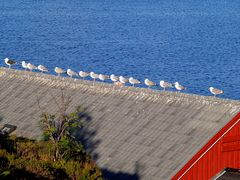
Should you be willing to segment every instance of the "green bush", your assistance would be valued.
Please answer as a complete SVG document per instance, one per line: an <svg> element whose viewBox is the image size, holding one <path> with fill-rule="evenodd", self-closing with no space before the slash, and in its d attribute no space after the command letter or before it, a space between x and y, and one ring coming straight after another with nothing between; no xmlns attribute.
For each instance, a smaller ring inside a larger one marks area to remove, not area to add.
<svg viewBox="0 0 240 180"><path fill-rule="evenodd" d="M54 161L53 149L51 141L36 141L25 139L26 140L21 139L21 140L11 137L7 139L5 137L5 143L9 144L7 141L11 138L11 142L14 138L14 146L16 146L16 152L8 152L8 148L4 149L0 149L0 179L7 179L11 178L16 179L26 179L30 178L39 179L77 179L81 180L86 179L102 179L100 170L96 166L90 158L89 154L83 153L82 146L78 147L80 148L75 147L77 152L74 152L74 148L72 150L75 157L71 159L71 157L59 159ZM64 148L66 148L66 144L64 144ZM81 157L86 156L83 158Z"/></svg>

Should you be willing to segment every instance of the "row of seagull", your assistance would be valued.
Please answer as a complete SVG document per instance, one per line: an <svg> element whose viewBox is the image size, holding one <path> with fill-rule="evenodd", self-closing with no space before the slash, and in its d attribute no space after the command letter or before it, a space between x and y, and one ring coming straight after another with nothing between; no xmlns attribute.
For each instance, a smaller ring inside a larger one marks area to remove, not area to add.
<svg viewBox="0 0 240 180"><path fill-rule="evenodd" d="M55 67L54 71L59 75L57 76L61 76L61 74L66 74L72 78L78 76L79 76L84 79L84 78L88 77L88 76L92 78L94 82L98 79L102 81L109 79L114 83L121 86L126 85L124 84L129 83L133 86L134 86L142 83L139 80L132 77L128 78L121 76L117 76L113 74L111 75L97 74L93 72L89 72L79 71L79 73L76 72L70 69L66 69L68 70L66 71L59 67ZM178 83L179 82L172 83L162 80L159 82L159 86L163 88L164 92L167 88L171 88L175 87L179 92L186 89L186 87ZM41 73L47 72L49 71L45 66L41 65L36 66L30 63L28 63L24 61L21 62L22 67L26 70L31 70L29 71L37 70L41 71ZM218 89L210 86L209 90L214 96L219 95L224 93L223 90ZM144 84L149 88L152 86L157 86L157 83L154 82L148 79L144 79ZM9 66L9 70L10 69L12 65L17 64L16 62L8 58L5 58L5 63Z"/></svg>

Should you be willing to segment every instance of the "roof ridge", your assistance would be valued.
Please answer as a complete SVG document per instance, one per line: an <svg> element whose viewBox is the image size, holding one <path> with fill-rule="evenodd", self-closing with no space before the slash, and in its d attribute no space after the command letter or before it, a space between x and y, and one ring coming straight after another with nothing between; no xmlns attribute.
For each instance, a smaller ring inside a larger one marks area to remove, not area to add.
<svg viewBox="0 0 240 180"><path fill-rule="evenodd" d="M149 101L154 103L164 99L168 104L173 102L178 103L185 103L186 105L191 103L194 101L199 104L213 106L220 104L231 108L230 113L234 114L240 110L240 101L228 99L223 99L217 98L210 96L206 96L194 94L180 93L179 92L165 91L135 87L127 86L122 87L118 87L110 83L96 82L86 80L78 79L72 79L65 77L60 77L52 75L26 71L20 70L2 68L1 66L0 71L0 77L13 78L18 78L21 80L27 80L33 82L46 85L53 88L64 88L74 90L86 90L91 93L95 93L112 95L123 96L128 95L130 99L134 98L134 100L139 101Z"/></svg>

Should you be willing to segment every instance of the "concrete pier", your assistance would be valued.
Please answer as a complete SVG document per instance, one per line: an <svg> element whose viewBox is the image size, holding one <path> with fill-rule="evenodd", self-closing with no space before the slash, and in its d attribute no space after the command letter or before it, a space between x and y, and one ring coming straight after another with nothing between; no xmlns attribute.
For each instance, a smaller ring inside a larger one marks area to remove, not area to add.
<svg viewBox="0 0 240 180"><path fill-rule="evenodd" d="M60 77L33 72L30 72L0 68L0 114L2 118L0 122L0 126L6 123L12 124L17 126L16 135L32 138L39 138L41 134L39 126L39 117L41 113L37 101L39 100L41 107L50 112L56 112L57 108L52 98L60 95L62 89L73 98L70 110L79 105L85 107L90 119L86 122L84 130L87 150L92 153L97 163L102 169L106 169L112 172L119 172L129 175L134 175L143 179L169 179L175 173L218 131L240 111L240 102L232 100L197 95L172 92L166 92L134 87L118 87L111 84L67 78Z"/></svg>

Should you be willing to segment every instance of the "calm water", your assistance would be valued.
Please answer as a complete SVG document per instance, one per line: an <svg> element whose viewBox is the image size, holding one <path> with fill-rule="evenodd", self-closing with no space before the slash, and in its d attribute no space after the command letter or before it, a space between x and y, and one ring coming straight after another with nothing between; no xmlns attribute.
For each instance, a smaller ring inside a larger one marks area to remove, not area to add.
<svg viewBox="0 0 240 180"><path fill-rule="evenodd" d="M49 1L45 0L10 0L12 1L2 0L0 4L0 60L9 57L18 61L25 60L30 61L35 64L43 64L50 68L57 66L77 70L94 71L98 73L102 73L133 76L141 80L148 78L158 82L162 79L173 82L178 81L189 88L186 92L200 94L209 95L208 86L215 86L222 89L226 92L222 97L236 99L240 99L240 2L236 0L152 0L79 0L55 0ZM0 65L5 66L2 60Z"/></svg>

